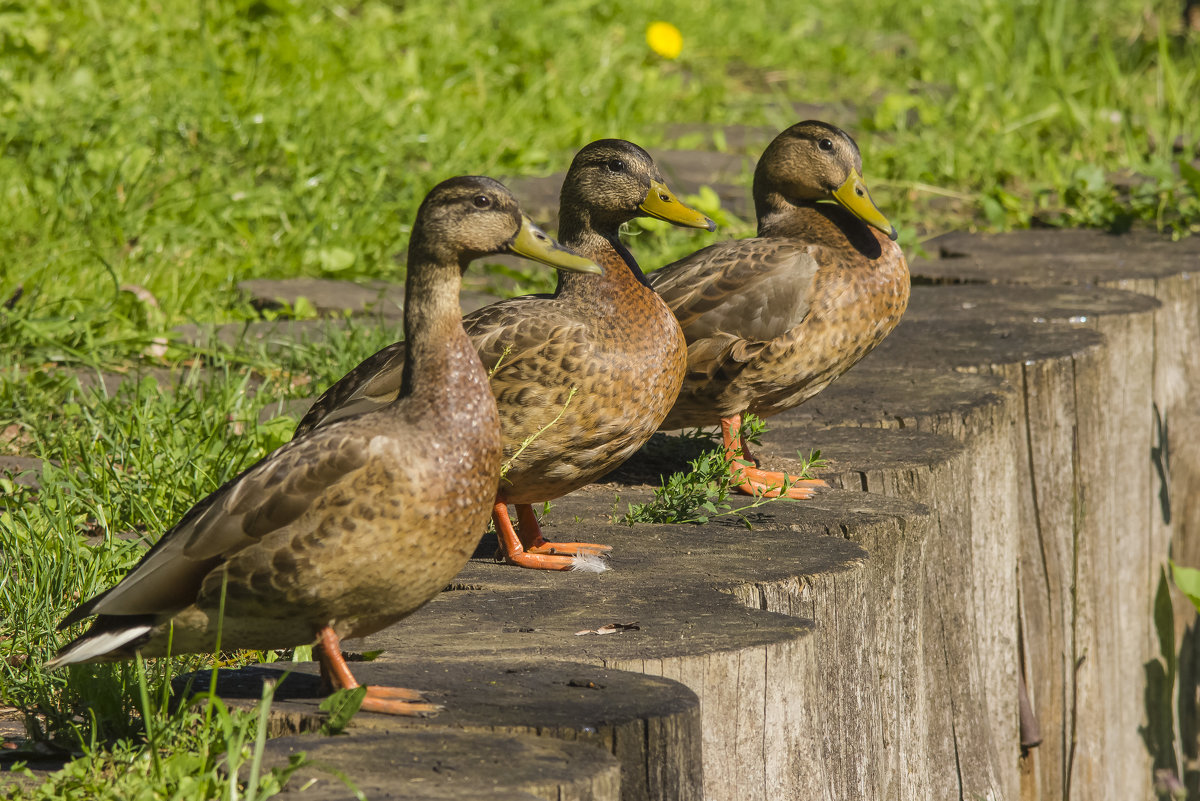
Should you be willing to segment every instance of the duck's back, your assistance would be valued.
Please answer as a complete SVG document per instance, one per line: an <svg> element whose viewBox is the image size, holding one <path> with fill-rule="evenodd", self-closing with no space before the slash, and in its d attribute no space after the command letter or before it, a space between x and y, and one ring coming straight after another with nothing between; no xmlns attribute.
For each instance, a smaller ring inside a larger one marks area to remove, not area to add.
<svg viewBox="0 0 1200 801"><path fill-rule="evenodd" d="M451 381L439 386L442 396L426 393L324 427L286 445L243 472L196 506L155 545L119 585L72 613L77 620L92 614L117 618L157 610L145 639L129 644L147 656L212 650L219 631L223 648L287 648L310 641L316 628L330 624L339 637L363 636L403 618L423 604L457 573L472 553L490 512L501 452L495 407L474 351L464 338L449 349ZM131 650L108 653L107 658L128 658Z"/></svg>
<svg viewBox="0 0 1200 801"><path fill-rule="evenodd" d="M501 484L501 495L511 503L529 503L556 498L601 477L629 457L653 434L671 407L682 383L687 351L680 328L662 299L632 274L619 253L585 253L605 268L605 275L576 280L553 297L518 299L481 310L468 317L467 328L478 347L485 366L494 370L490 381L500 410L507 470Z"/></svg>
<svg viewBox="0 0 1200 801"><path fill-rule="evenodd" d="M607 271L605 276L588 276L557 295L533 295L507 299L474 311L463 318L463 325L487 373L499 411L505 471L501 492L512 503L550 500L585 485L619 465L653 434L673 404L683 380L687 351L679 325L661 298L632 275L621 256L613 250L606 259L590 253ZM327 390L309 411L297 429L297 434L391 403L401 389L406 350L403 341L380 350Z"/></svg>
<svg viewBox="0 0 1200 801"><path fill-rule="evenodd" d="M825 204L801 211L787 224L756 238L715 245L653 273L652 280L679 319L688 343L688 371L679 399L665 421L664 428L712 425L724 417L748 411L765 418L806 401L861 359L895 327L907 305L909 282L908 267L898 246L839 207Z"/></svg>

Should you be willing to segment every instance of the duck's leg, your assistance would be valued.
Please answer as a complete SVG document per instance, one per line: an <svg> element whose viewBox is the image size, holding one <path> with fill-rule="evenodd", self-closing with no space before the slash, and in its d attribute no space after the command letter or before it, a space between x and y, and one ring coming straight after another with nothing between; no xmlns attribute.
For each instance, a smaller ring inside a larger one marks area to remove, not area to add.
<svg viewBox="0 0 1200 801"><path fill-rule="evenodd" d="M751 460L756 466L758 462L749 451L746 442L741 433L741 414L721 418L723 442L731 474L739 491L745 494L755 496L778 497L785 483L787 487L786 496L795 499L809 499L814 496L816 489L828 487L827 483L819 479L805 479L780 472L767 471L743 463Z"/></svg>
<svg viewBox="0 0 1200 801"><path fill-rule="evenodd" d="M419 691L399 687L369 686L360 709L365 711L388 714L425 717L434 715L443 708L439 705L426 702ZM318 633L318 641L314 650L320 665L322 680L334 689L351 689L361 686L351 673L342 654L339 638L330 627L325 626Z"/></svg>
<svg viewBox="0 0 1200 801"><path fill-rule="evenodd" d="M755 467L761 467L761 460L751 451L749 442L742 431L739 429L739 437L741 452L741 458L749 462ZM738 423L740 428L740 417Z"/></svg>
<svg viewBox="0 0 1200 801"><path fill-rule="evenodd" d="M498 497L493 508L493 520L505 561L511 564L533 569L558 570L577 570L600 572L606 569L599 554L610 550L610 546L587 543L552 543L541 538L540 527L530 504L516 504L521 535L515 530L509 516L506 501Z"/></svg>
<svg viewBox="0 0 1200 801"><path fill-rule="evenodd" d="M514 504L518 514L519 537L526 552L539 554L592 555L599 556L611 550L611 546L602 544L573 542L551 542L544 539L541 533L540 524L531 504Z"/></svg>

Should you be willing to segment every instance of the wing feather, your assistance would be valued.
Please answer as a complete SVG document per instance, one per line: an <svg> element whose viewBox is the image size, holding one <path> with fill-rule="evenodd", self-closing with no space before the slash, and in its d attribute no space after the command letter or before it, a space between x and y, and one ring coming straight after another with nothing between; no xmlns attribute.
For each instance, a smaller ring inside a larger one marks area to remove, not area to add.
<svg viewBox="0 0 1200 801"><path fill-rule="evenodd" d="M557 351L570 350L586 338L585 326L559 307L552 298L542 295L530 295L510 299L481 309L464 318L464 327L479 355L484 367L492 376L493 390L499 397L500 389L497 385L519 377L533 379L523 368L548 364L560 364L563 354L557 353L548 360L542 356L548 349Z"/></svg>
<svg viewBox="0 0 1200 801"><path fill-rule="evenodd" d="M689 342L718 333L731 334L746 340L764 342L782 335L799 323L807 315L818 263L813 246L798 245L784 240L748 239L717 243L651 274L651 284L675 313Z"/></svg>
<svg viewBox="0 0 1200 801"><path fill-rule="evenodd" d="M370 438L344 430L345 426L331 426L307 437L293 440L238 475L195 506L147 552L141 561L113 588L76 608L59 626L65 626L94 614L119 615L158 614L178 611L194 601L202 583L215 566L259 539L298 520L329 488L366 464Z"/></svg>
<svg viewBox="0 0 1200 801"><path fill-rule="evenodd" d="M363 361L323 393L308 411L296 429L294 436L298 437L320 426L383 407L396 398L400 393L406 350L404 342L397 342L382 349Z"/></svg>
<svg viewBox="0 0 1200 801"><path fill-rule="evenodd" d="M717 243L650 274L651 284L678 317L688 343L688 380L731 379L773 340L788 333L808 316L820 256L820 247L779 240L753 238Z"/></svg>

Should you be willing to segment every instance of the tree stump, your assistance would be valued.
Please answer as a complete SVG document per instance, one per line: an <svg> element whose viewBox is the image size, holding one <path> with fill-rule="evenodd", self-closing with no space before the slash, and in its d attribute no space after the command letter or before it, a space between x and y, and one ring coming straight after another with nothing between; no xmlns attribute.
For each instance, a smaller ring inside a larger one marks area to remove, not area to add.
<svg viewBox="0 0 1200 801"><path fill-rule="evenodd" d="M935 242L946 257L912 262L917 282L905 321L865 361L809 403L773 419L759 454L768 467L796 467L794 452L820 448L832 462L823 475L836 487L811 501L769 503L701 526L614 525L626 502L647 500L659 471L684 468L686 445L667 457L646 451L613 478L554 502L545 526L549 539L585 539L614 545L610 572L599 575L538 573L473 560L445 593L401 624L346 647L386 652L362 671L416 671L413 687L435 676L420 665L531 665L531 677L567 662L672 679L691 689L699 700L699 725L679 724L669 747L618 748L631 738L595 734L621 760L623 798L696 798L697 783L653 778L699 773L677 767L701 754L704 799L727 799L1120 799L1148 797L1155 768L1173 764L1150 731L1147 680L1160 659L1152 609L1166 555L1199 552L1192 488L1200 471L1194 438L1200 386L1200 292L1193 277L1200 245L1086 232L1025 232L997 237L954 235ZM506 718L510 710L468 700L471 671L444 673L448 710L440 719L395 727L364 716L354 736L384 737L377 724L403 733L515 730L589 740L582 728ZM641 696L613 731L661 717L651 695ZM1199 654L1193 626L1176 606L1178 634ZM575 633L635 621L639 628L605 636ZM569 717L576 702L563 696L553 704ZM1195 739L1197 725L1181 720L1186 736ZM515 698L534 689L518 683Z"/></svg>
<svg viewBox="0 0 1200 801"><path fill-rule="evenodd" d="M866 551L843 537L851 529L870 541L898 543L923 536L927 516L919 504L858 492L830 492L817 504L776 503L753 512L753 531L734 521L715 521L705 526L616 526L602 520L612 511L612 493L598 489L566 498L554 510L555 519L578 519L570 526L614 547L611 572L595 575L525 571L475 560L459 576L455 592L446 592L402 624L346 647L395 653L432 650L472 660L536 655L539 660L568 659L670 678L690 687L701 700L705 798L775 799L809 794L816 776L828 778L843 796L878 785L894 756L882 748L879 706L887 684L906 674L901 662L910 657L897 626L887 628L873 611L877 592L862 569ZM611 623L635 623L639 629L606 636L575 634ZM873 645L890 636L893 645L883 652ZM836 748L824 747L828 737L836 737Z"/></svg>
<svg viewBox="0 0 1200 801"><path fill-rule="evenodd" d="M614 758L596 746L528 735L497 736L489 733L446 730L434 731L411 731L385 733L359 732L336 738L283 737L269 742L264 762L267 767L285 766L290 755L303 751L314 764L298 769L279 798L309 801L354 801L357 790L370 799L403 799L407 801L457 801L461 799L494 799L510 801L619 801L619 766Z"/></svg>
<svg viewBox="0 0 1200 801"><path fill-rule="evenodd" d="M388 661L354 663L351 670L361 683L419 688L429 701L445 706L433 719L361 714L354 719L353 734L463 731L493 735L497 741L516 735L532 735L589 743L614 755L620 763L621 799L702 799L703 772L700 748L700 711L697 696L681 684L665 679L572 662L445 658L407 650L390 655ZM318 708L324 697L316 663L308 662L219 671L217 690L222 697L247 707L259 703L264 680L277 682L270 717L270 737L318 733L326 717ZM192 694L207 691L211 673L200 672L176 678L173 685L178 693L190 684ZM307 742L320 749L328 738L296 738L296 749L305 750ZM357 773L346 773L357 782ZM400 737L395 748L404 747Z"/></svg>
<svg viewBox="0 0 1200 801"><path fill-rule="evenodd" d="M1081 311L1072 319L1104 336L1103 346L1067 365L1024 364L1020 380L1027 402L1027 476L1032 495L1023 502L1022 619L1028 687L1049 739L1028 758L1023 798L1125 798L1144 795L1162 754L1151 754L1140 730L1147 722L1146 701L1135 689L1145 687L1148 666L1159 657L1151 610L1162 566L1170 550L1183 547L1181 521L1167 514L1169 491L1160 459L1164 449L1195 459L1196 445L1181 438L1165 442L1170 420L1200 402L1200 355L1194 345L1200 335L1200 289L1193 277L1200 249L1195 239L1175 244L1149 234L1114 236L1091 231L1061 232L1032 231L998 236L950 235L931 242L943 258L913 262L913 275L935 281L1008 283L1046 286L1022 290L1061 298L1068 292ZM1126 306L1080 302L1081 295L1099 296L1103 286L1131 290L1150 298Z"/></svg>

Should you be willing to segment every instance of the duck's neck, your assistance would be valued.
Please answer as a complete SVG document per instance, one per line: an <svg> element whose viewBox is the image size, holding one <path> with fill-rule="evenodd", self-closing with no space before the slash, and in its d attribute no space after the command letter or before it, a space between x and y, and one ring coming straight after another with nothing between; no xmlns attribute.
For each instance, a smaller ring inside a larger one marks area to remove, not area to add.
<svg viewBox="0 0 1200 801"><path fill-rule="evenodd" d="M777 236L795 236L804 233L805 225L811 225L819 213L817 199L798 199L790 200L777 191L763 190L756 184L754 198L758 227L758 237Z"/></svg>
<svg viewBox="0 0 1200 801"><path fill-rule="evenodd" d="M884 236L875 234L875 230L837 203L812 199L788 200L778 192L764 192L760 195L756 190L755 199L759 237L801 238L812 243L835 247L851 246L864 256L872 259L880 257Z"/></svg>
<svg viewBox="0 0 1200 801"><path fill-rule="evenodd" d="M446 395L445 388L459 383L476 372L486 377L477 355L462 327L459 294L461 285L462 267L444 254L438 254L425 246L414 233L414 241L410 244L408 268L405 285L404 325L406 345L406 357L402 382L402 395L435 398Z"/></svg>
<svg viewBox="0 0 1200 801"><path fill-rule="evenodd" d="M632 254L619 239L619 223L606 223L594 226L586 211L578 212L562 210L558 234L559 241L568 248L600 265L604 270L603 276L559 271L556 293L561 296L565 293L611 293L614 289L631 288L638 286L649 288L649 284Z"/></svg>

